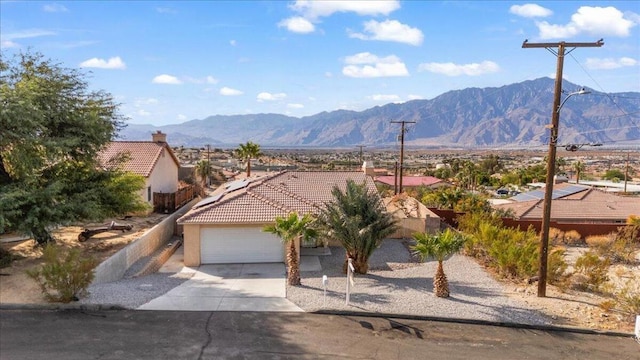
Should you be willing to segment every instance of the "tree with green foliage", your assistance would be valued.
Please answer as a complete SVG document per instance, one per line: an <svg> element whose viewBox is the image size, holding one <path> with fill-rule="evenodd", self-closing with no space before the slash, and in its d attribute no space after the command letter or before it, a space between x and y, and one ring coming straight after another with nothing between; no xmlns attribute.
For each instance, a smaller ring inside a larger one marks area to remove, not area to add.
<svg viewBox="0 0 640 360"><path fill-rule="evenodd" d="M450 294L447 278L443 268L443 261L448 257L456 253L461 250L465 242L465 238L454 230L447 228L446 230L437 234L417 233L413 235L416 244L411 247L415 254L417 255L424 261L430 258L435 258L438 262L436 273L433 279L434 289L435 296L448 298Z"/></svg>
<svg viewBox="0 0 640 360"><path fill-rule="evenodd" d="M576 184L579 184L580 178L581 173L585 170L585 166L583 162L581 161L577 161L571 165L576 174Z"/></svg>
<svg viewBox="0 0 640 360"><path fill-rule="evenodd" d="M623 180L625 180L625 174L621 171L617 169L611 169L606 171L604 175L602 177L603 180L609 180L613 181L618 180L618 181Z"/></svg>
<svg viewBox="0 0 640 360"><path fill-rule="evenodd" d="M348 180L344 192L336 185L332 190L333 200L326 205L319 218L320 225L327 232L327 236L340 242L346 251L346 257L343 269L346 271L349 257L353 260L353 264L356 273L366 274L368 270L368 261L373 252L379 247L383 239L392 234L396 229L395 221L387 211L378 194L368 189L365 183L357 184L352 180Z"/></svg>
<svg viewBox="0 0 640 360"><path fill-rule="evenodd" d="M210 161L206 160L202 160L197 163L195 168L196 174L201 180L201 182L203 187L207 187L209 185L209 181L208 180L210 176L212 170Z"/></svg>
<svg viewBox="0 0 640 360"><path fill-rule="evenodd" d="M299 240L313 238L317 236L317 232L313 225L314 220L310 214L306 214L300 218L295 212L286 217L276 217L274 224L265 226L263 231L276 235L281 238L287 247L287 253L286 257L287 265L287 281L289 285L300 285L300 273L298 255L296 248L296 241Z"/></svg>
<svg viewBox="0 0 640 360"><path fill-rule="evenodd" d="M235 151L238 158L242 160L246 160L247 164L247 177L250 177L251 173L251 159L256 158L262 155L259 145L250 141L249 141L244 144L240 144L239 146Z"/></svg>
<svg viewBox="0 0 640 360"><path fill-rule="evenodd" d="M145 205L136 193L144 187L144 178L124 172L114 162L106 169L99 163L98 154L125 124L111 95L101 91L91 91L82 74L75 70L65 68L46 59L40 54L22 53L8 60L3 53L0 59L0 128L2 132L0 139L0 232L15 231L32 236L40 245L54 240L48 230L52 226L87 220L97 221L106 217L145 209Z"/></svg>

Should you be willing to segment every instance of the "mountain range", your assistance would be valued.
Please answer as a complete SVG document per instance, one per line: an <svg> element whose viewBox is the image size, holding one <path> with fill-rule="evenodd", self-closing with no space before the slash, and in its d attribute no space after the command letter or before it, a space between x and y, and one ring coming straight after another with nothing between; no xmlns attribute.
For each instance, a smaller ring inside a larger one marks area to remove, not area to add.
<svg viewBox="0 0 640 360"><path fill-rule="evenodd" d="M406 121L405 142L408 146L460 148L501 147L525 148L548 144L554 91L554 80L546 77L498 87L476 88L450 91L429 100L415 100L378 106L362 111L337 110L300 118L277 114L215 115L182 123L162 126L130 124L119 133L119 140L149 140L151 133L159 130L166 133L171 146L201 146L208 144L218 147L235 147L240 143L252 141L266 147L352 147L360 144L372 147L387 147L397 144L401 128L399 122ZM580 87L565 80L562 87L567 90L562 96L558 144L602 144L615 147L640 146L640 92L605 93L587 88L588 94L574 94Z"/></svg>

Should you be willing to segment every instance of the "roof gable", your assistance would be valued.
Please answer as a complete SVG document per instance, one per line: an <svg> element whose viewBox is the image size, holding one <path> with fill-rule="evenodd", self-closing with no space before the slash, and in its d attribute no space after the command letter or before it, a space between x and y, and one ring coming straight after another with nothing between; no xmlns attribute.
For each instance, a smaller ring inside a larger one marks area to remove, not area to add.
<svg viewBox="0 0 640 360"><path fill-rule="evenodd" d="M150 175L158 161L163 155L169 155L179 168L180 163L167 143L147 141L115 141L109 143L104 150L99 153L99 161L103 166L107 166L112 159L122 154L126 155L128 159L122 166L123 170L147 177Z"/></svg>

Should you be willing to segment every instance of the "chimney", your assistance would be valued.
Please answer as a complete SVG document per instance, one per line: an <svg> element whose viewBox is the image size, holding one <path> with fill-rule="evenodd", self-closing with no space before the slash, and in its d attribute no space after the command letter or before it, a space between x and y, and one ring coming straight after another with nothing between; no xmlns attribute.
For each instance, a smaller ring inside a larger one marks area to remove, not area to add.
<svg viewBox="0 0 640 360"><path fill-rule="evenodd" d="M374 177L375 175L374 165L372 161L365 161L362 166L362 169L365 174L365 175Z"/></svg>
<svg viewBox="0 0 640 360"><path fill-rule="evenodd" d="M153 142L162 143L166 143L166 134L163 133L159 130L157 130L157 132L152 134L152 140Z"/></svg>

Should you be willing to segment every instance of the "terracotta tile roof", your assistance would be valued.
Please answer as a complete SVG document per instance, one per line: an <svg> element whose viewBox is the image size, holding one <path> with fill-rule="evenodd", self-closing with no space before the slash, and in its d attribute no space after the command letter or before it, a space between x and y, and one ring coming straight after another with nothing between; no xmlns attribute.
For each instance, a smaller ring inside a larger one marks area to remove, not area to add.
<svg viewBox="0 0 640 360"><path fill-rule="evenodd" d="M317 214L325 203L332 200L331 190L336 185L344 191L348 179L352 179L357 183L365 182L367 187L371 191L377 191L371 178L359 172L316 172L286 171L281 173L250 180L250 184L244 188L228 192L218 201L198 208L194 208L178 220L179 223L192 224L212 224L267 223L272 222L276 216L285 216L292 212Z"/></svg>
<svg viewBox="0 0 640 360"><path fill-rule="evenodd" d="M424 186L430 186L444 181L435 177L427 176L403 176L402 180L403 182L403 186L411 187ZM375 178L375 181L383 183L388 185L393 186L395 181L394 176L379 176Z"/></svg>
<svg viewBox="0 0 640 360"><path fill-rule="evenodd" d="M121 154L125 154L130 158L123 166L123 170L147 177L150 175L159 158L165 153L172 157L176 164L180 167L180 163L169 146L165 143L146 141L115 141L109 143L105 149L99 153L99 160L105 167L111 159Z"/></svg>
<svg viewBox="0 0 640 360"><path fill-rule="evenodd" d="M562 198L552 200L551 207L551 219L558 221L579 221L583 222L596 221L623 221L627 219L630 214L640 215L640 199L636 197L623 197L603 192L596 189L586 189L588 190ZM543 208L544 204L543 200L533 200L496 205L493 208L512 209L517 217L524 220L542 219L543 214Z"/></svg>

